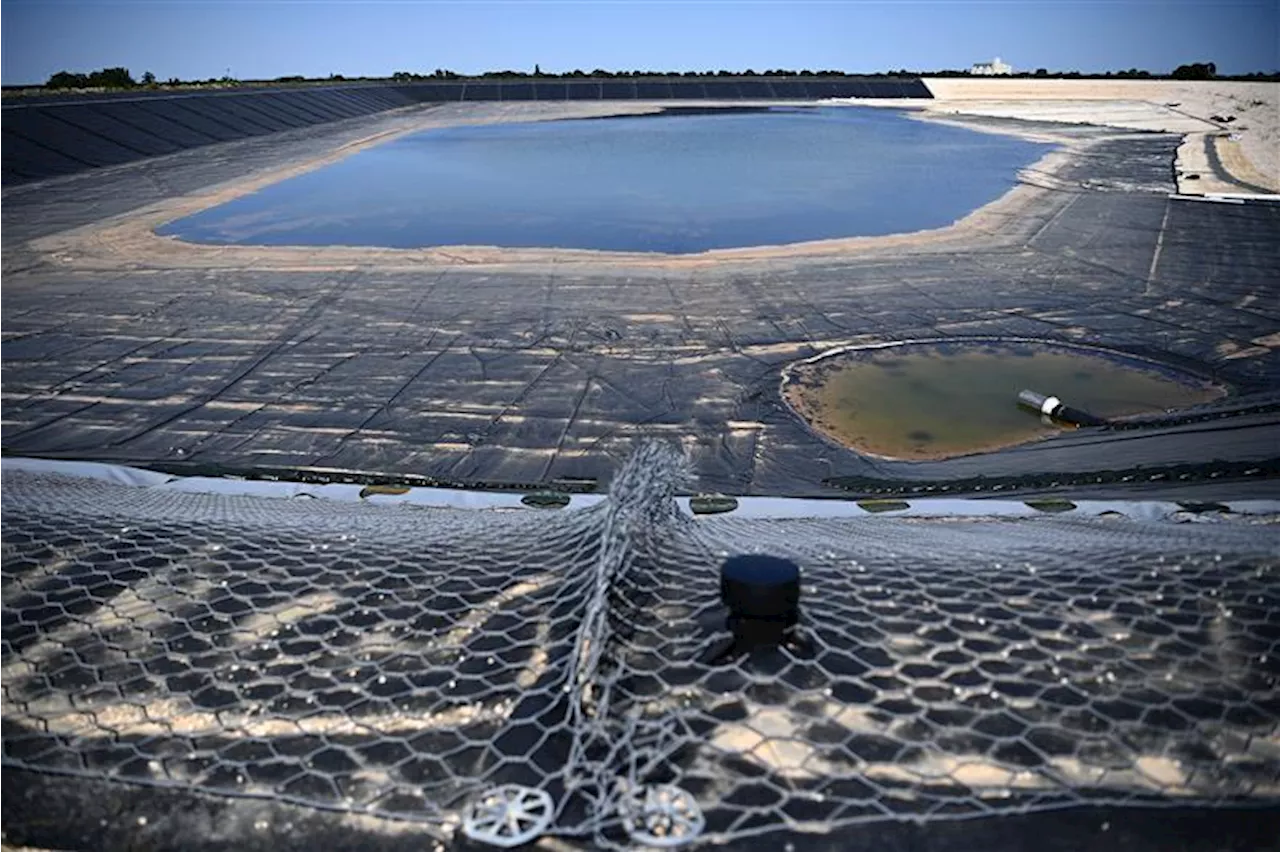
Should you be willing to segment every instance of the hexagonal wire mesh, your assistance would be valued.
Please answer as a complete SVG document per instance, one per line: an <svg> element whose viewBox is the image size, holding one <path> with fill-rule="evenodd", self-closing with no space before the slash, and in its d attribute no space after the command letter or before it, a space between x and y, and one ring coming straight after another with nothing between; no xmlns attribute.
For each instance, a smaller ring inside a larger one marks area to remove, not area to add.
<svg viewBox="0 0 1280 852"><path fill-rule="evenodd" d="M456 833L463 808L497 785L520 784L545 790L557 804L549 833L589 837L597 845L626 844L626 807L648 785L678 784L705 813L705 838L736 838L783 827L803 831L885 819L930 819L1026 811L1075 803L1280 801L1280 532L1274 526L1033 518L760 520L682 515L672 501L681 461L671 450L649 444L620 472L607 503L573 512L476 512L168 492L51 475L5 473L3 537L3 741L6 766L234 796L267 796L315 807L414 820L444 839ZM728 554L760 551L790 557L804 568L800 645L713 662L707 656L725 634L716 567Z"/></svg>

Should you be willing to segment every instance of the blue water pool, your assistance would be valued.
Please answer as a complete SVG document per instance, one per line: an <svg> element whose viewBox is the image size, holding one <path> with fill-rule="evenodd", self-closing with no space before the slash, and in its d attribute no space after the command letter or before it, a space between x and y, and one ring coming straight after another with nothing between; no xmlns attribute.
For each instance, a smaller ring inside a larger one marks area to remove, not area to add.
<svg viewBox="0 0 1280 852"><path fill-rule="evenodd" d="M397 247L464 245L690 253L704 250L907 232L945 226L1004 193L1015 183L1017 170L1037 160L1050 146L916 120L879 108L822 107L810 109L776 108L750 113L670 115L453 127L421 132L360 151L343 160L161 227L159 233L197 242L218 244Z"/></svg>

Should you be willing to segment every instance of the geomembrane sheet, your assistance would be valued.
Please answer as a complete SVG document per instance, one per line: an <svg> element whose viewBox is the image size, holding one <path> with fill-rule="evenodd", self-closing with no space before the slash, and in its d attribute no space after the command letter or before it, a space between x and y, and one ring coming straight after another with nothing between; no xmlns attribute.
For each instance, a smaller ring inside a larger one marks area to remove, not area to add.
<svg viewBox="0 0 1280 852"><path fill-rule="evenodd" d="M456 841L462 809L498 784L523 784L547 792L556 806L547 832L595 847L629 845L619 805L644 784L678 784L705 814L704 841L733 841L778 831L826 832L863 824L933 823L1082 806L1280 805L1280 529L1266 519L1189 522L1035 517L777 519L687 516L670 500L682 465L670 449L649 444L618 475L608 501L581 510L492 512L188 493L31 472L6 472L3 544L4 767L133 787L196 792L228 801L252 798L405 823L426 837ZM793 559L802 569L800 644L716 661L707 655L726 635L716 567L728 553L762 552Z"/></svg>
<svg viewBox="0 0 1280 852"><path fill-rule="evenodd" d="M603 81L514 81L494 82L448 81L401 84L367 84L191 92L147 91L90 95L54 94L27 97L4 107L6 133L13 132L36 144L36 151L5 144L3 173L6 186L95 167L133 161L154 153L155 144L146 138L154 132L163 145L191 147L246 137L262 131L247 129L240 120L228 120L227 111L240 112L244 120L296 128L362 116L409 105L461 101L510 101L587 99L819 98L836 96L881 97L932 97L922 80L907 92L898 81L876 80L857 82L758 80L709 80L706 85L659 79L610 79ZM94 123L90 133L57 120L89 107L105 118L122 120L141 111L182 127L165 132L142 123L130 128ZM67 157L84 165L68 169Z"/></svg>

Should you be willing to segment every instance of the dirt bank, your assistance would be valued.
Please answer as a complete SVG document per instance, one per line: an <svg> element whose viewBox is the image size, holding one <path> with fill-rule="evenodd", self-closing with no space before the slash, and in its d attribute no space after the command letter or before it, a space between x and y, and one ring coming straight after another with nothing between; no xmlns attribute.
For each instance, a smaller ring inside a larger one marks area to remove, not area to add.
<svg viewBox="0 0 1280 852"><path fill-rule="evenodd" d="M1280 83L1210 81L1092 80L1054 80L975 78L925 79L935 101L860 101L869 104L908 106L933 114L980 115L1087 124L1181 133L1187 136L1178 158L1180 191L1196 194L1208 192L1280 192ZM1217 178L1210 159L1216 160L1232 180Z"/></svg>

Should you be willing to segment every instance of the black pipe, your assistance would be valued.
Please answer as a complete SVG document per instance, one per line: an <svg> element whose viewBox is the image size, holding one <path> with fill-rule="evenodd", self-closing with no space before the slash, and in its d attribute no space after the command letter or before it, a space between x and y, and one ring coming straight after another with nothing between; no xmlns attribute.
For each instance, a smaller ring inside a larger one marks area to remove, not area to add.
<svg viewBox="0 0 1280 852"><path fill-rule="evenodd" d="M1108 421L1090 414L1084 411L1067 406L1055 396L1046 396L1030 390L1021 390L1018 395L1018 404L1036 411L1044 416L1073 425L1085 427L1107 425Z"/></svg>

